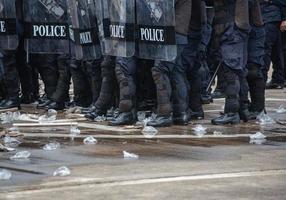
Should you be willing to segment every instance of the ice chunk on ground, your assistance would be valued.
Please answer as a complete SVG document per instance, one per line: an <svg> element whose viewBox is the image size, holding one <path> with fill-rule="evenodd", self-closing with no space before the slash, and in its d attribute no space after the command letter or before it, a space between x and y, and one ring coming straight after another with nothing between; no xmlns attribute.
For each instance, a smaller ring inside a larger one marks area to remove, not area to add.
<svg viewBox="0 0 286 200"><path fill-rule="evenodd" d="M124 160L125 159L138 159L139 157L139 156L133 153L130 153L126 151L123 151Z"/></svg>
<svg viewBox="0 0 286 200"><path fill-rule="evenodd" d="M16 147L20 145L22 143L20 141L15 138L13 138L9 136L5 136L3 140L5 145L11 147Z"/></svg>
<svg viewBox="0 0 286 200"><path fill-rule="evenodd" d="M214 130L213 135L218 136L224 135L223 134L223 132L219 131L215 131Z"/></svg>
<svg viewBox="0 0 286 200"><path fill-rule="evenodd" d="M255 133L257 134L250 135L250 139L256 139L254 140L262 139L266 139L266 136L262 133L260 132Z"/></svg>
<svg viewBox="0 0 286 200"><path fill-rule="evenodd" d="M198 124L200 125L197 125L193 128L192 129L198 137L203 137L207 132L206 133L207 128L202 126L203 125Z"/></svg>
<svg viewBox="0 0 286 200"><path fill-rule="evenodd" d="M60 148L60 143L56 142L52 143L50 143L46 144L43 148L43 150L48 151L52 151L57 149Z"/></svg>
<svg viewBox="0 0 286 200"><path fill-rule="evenodd" d="M145 126L142 131L141 131L145 138L151 139L152 138L158 133L158 130L155 128L151 126Z"/></svg>
<svg viewBox="0 0 286 200"><path fill-rule="evenodd" d="M70 134L74 136L77 135L79 135L81 133L80 129L76 126L71 126L70 130Z"/></svg>
<svg viewBox="0 0 286 200"><path fill-rule="evenodd" d="M40 116L38 120L39 120L39 123L52 123L56 121L56 116L54 115L50 116L46 115L41 115L43 116Z"/></svg>
<svg viewBox="0 0 286 200"><path fill-rule="evenodd" d="M31 153L27 151L19 151L21 152L17 152L14 156L10 157L11 160L26 159L28 159L30 157Z"/></svg>
<svg viewBox="0 0 286 200"><path fill-rule="evenodd" d="M263 112L262 112L258 115L257 119L259 120L259 124L261 125L274 124L275 122L271 117Z"/></svg>
<svg viewBox="0 0 286 200"><path fill-rule="evenodd" d="M93 144L97 144L97 140L92 136L90 136L86 137L83 141L83 143L88 145Z"/></svg>
<svg viewBox="0 0 286 200"><path fill-rule="evenodd" d="M61 176L61 177L65 176L69 176L71 173L70 169L65 166L63 166L54 171L53 176Z"/></svg>
<svg viewBox="0 0 286 200"><path fill-rule="evenodd" d="M280 105L280 106L276 111L276 113L283 114L281 113L286 113L286 107L285 109L284 105Z"/></svg>

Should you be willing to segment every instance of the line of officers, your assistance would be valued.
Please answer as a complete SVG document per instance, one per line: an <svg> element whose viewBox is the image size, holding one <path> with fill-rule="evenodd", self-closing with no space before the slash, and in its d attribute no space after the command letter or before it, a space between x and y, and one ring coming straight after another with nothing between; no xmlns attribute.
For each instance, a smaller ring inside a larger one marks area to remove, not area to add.
<svg viewBox="0 0 286 200"><path fill-rule="evenodd" d="M75 59L68 54L27 52L25 35L18 25L16 30L19 35L19 44L15 50L6 50L1 46L0 94L1 100L0 109L19 107L21 102L26 104L38 101L38 109L52 109L61 110L67 107L74 106L85 107L82 111L88 119L92 120L102 115L107 115L110 124L115 126L133 124L137 119L137 111L144 110L156 111L157 116L147 124L156 127L169 126L173 124L180 125L187 125L190 120L204 119L203 103L212 103L212 98L225 97L224 113L211 120L214 125L236 124L256 119L257 115L265 110L265 92L267 75L272 61L274 70L271 82L266 86L270 88L283 88L285 83L285 67L286 37L284 31L286 31L286 1L280 0L175 0L174 4L176 49L177 54L173 60L151 59L142 59L135 55L129 56L104 55L92 60ZM16 1L17 24L21 24L23 17L23 1ZM40 97L39 90L39 74L44 84L44 95ZM210 85L216 75L219 81L212 95ZM73 101L71 101L69 92L71 80L73 84ZM152 1L146 1L152 12ZM47 45L44 38L40 45ZM127 1L117 0L122 3Z"/></svg>

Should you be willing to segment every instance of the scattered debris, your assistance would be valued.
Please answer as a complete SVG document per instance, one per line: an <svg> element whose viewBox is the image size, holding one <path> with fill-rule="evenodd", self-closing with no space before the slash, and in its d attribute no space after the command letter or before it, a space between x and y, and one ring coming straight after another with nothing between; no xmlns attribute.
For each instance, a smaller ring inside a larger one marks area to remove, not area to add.
<svg viewBox="0 0 286 200"><path fill-rule="evenodd" d="M134 159L138 159L139 157L139 156L133 153L130 153L126 151L123 151L124 160L125 159L130 159L130 160Z"/></svg>
<svg viewBox="0 0 286 200"><path fill-rule="evenodd" d="M15 138L13 138L7 135L7 136L4 137L3 141L5 145L6 146L14 148L20 145L21 143L20 141Z"/></svg>
<svg viewBox="0 0 286 200"><path fill-rule="evenodd" d="M266 137L263 133L259 132L255 133L257 134L250 135L250 139L257 139L255 140L262 139L266 139Z"/></svg>
<svg viewBox="0 0 286 200"><path fill-rule="evenodd" d="M57 114L58 114L56 110L53 109L49 109L47 113L49 117L50 116L57 116Z"/></svg>
<svg viewBox="0 0 286 200"><path fill-rule="evenodd" d="M284 105L280 105L280 106L276 111L276 113L283 114L281 113L286 113L286 107L285 109Z"/></svg>
<svg viewBox="0 0 286 200"><path fill-rule="evenodd" d="M215 131L214 130L213 135L218 136L224 135L223 134L223 132L219 131Z"/></svg>
<svg viewBox="0 0 286 200"><path fill-rule="evenodd" d="M203 137L207 132L206 133L207 128L202 126L203 125L198 124L200 125L197 125L193 128L192 129L198 137Z"/></svg>
<svg viewBox="0 0 286 200"><path fill-rule="evenodd" d="M263 133L259 132L255 133L257 134L250 135L250 142L248 143L252 144L256 144L259 145L263 144L267 142L266 137Z"/></svg>
<svg viewBox="0 0 286 200"><path fill-rule="evenodd" d="M2 124L9 124L19 119L20 115L21 115L19 111L15 112L10 112L2 113L0 114L0 118L2 122Z"/></svg>
<svg viewBox="0 0 286 200"><path fill-rule="evenodd" d="M43 150L48 151L52 151L57 149L60 148L60 143L56 142L52 143L50 143L45 145L43 148Z"/></svg>
<svg viewBox="0 0 286 200"><path fill-rule="evenodd" d="M65 176L69 176L71 173L70 169L65 166L63 166L59 168L55 171L54 170L53 176L61 176L61 177Z"/></svg>
<svg viewBox="0 0 286 200"><path fill-rule="evenodd" d="M27 151L20 151L22 152L18 152L13 156L9 158L12 160L17 160L20 159L18 160L23 159L28 159L30 157L31 153Z"/></svg>
<svg viewBox="0 0 286 200"><path fill-rule="evenodd" d="M97 140L92 136L90 136L86 137L83 141L83 143L89 145L93 144L97 144Z"/></svg>
<svg viewBox="0 0 286 200"><path fill-rule="evenodd" d="M259 119L259 124L261 125L265 125L274 124L275 122L271 117L263 112L261 112L257 117L258 121Z"/></svg>
<svg viewBox="0 0 286 200"><path fill-rule="evenodd" d="M40 116L38 120L40 124L49 123L54 123L56 120L56 116L52 115L52 116L47 115L43 115L41 116Z"/></svg>
<svg viewBox="0 0 286 200"><path fill-rule="evenodd" d="M12 175L10 171L9 173L9 171L4 169L0 169L0 180L10 180Z"/></svg>
<svg viewBox="0 0 286 200"><path fill-rule="evenodd" d="M79 130L77 126L71 126L70 130L70 134L75 136L80 134L81 133L80 128Z"/></svg>
<svg viewBox="0 0 286 200"><path fill-rule="evenodd" d="M142 131L142 133L145 137L146 138L150 139L154 137L158 132L159 131L155 128L151 126L145 126Z"/></svg>

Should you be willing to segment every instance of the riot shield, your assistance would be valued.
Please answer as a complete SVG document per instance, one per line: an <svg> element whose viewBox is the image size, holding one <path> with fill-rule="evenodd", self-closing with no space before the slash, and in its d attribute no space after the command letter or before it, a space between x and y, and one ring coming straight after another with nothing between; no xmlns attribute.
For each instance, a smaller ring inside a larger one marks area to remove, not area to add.
<svg viewBox="0 0 286 200"><path fill-rule="evenodd" d="M68 21L67 8L67 4L66 0L24 0L23 5L25 28L25 47L28 53L63 54L70 54L69 42Z"/></svg>
<svg viewBox="0 0 286 200"><path fill-rule="evenodd" d="M93 0L67 0L68 4L68 8L70 23L70 28L69 30L71 42L71 56L79 60L89 60L96 59L101 57L101 50L100 43L98 37L98 33L97 22L95 14L95 5Z"/></svg>
<svg viewBox="0 0 286 200"><path fill-rule="evenodd" d="M18 46L18 36L16 32L16 15L15 0L0 0L0 48L3 50L15 50Z"/></svg>
<svg viewBox="0 0 286 200"><path fill-rule="evenodd" d="M174 0L136 0L136 14L138 31L138 57L145 59L151 59L158 60L171 61L175 59L177 55L176 37L175 30L175 5Z"/></svg>
<svg viewBox="0 0 286 200"><path fill-rule="evenodd" d="M132 57L135 53L135 0L96 0L98 22L100 39L102 51L103 54L108 55L123 57Z"/></svg>

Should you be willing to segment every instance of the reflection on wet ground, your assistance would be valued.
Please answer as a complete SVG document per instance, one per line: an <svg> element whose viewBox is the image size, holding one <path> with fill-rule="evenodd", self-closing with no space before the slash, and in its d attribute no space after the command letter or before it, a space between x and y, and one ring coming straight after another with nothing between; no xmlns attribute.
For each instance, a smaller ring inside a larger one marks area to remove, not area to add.
<svg viewBox="0 0 286 200"><path fill-rule="evenodd" d="M140 162L147 161L153 162L164 161L216 161L241 160L240 154L233 150L237 148L242 152L246 149L253 149L260 148L267 152L267 149L286 148L286 126L282 123L278 123L262 126L256 122L243 123L235 126L214 126L210 124L210 119L218 115L219 111L222 110L223 100L215 100L214 104L205 106L206 114L206 119L201 121L193 121L189 126L175 126L167 128L161 128L156 136L152 139L148 139L143 136L140 129L122 131L110 130L98 129L86 127L86 123L95 124L90 122L79 122L84 124L83 128L78 124L82 134L71 137L69 132L71 127L19 127L19 137L17 137L22 143L16 148L18 152L23 150L32 152L31 158L20 162L8 159L16 152L0 152L0 167L13 171L13 179L9 182L4 183L0 181L0 191L8 190L9 186L20 186L32 184L51 176L54 169L62 165L77 166L92 165L96 163L100 163L105 166L120 165L122 161L122 151L126 151L138 154ZM271 100L267 101L268 113L274 120L282 122L286 120L286 113L276 113L275 110L282 104L286 102L286 98L281 93L279 96L277 91L270 91L267 96L273 95ZM260 143L254 144L250 144L250 135L260 132L268 137ZM197 137L192 128L199 124L207 128L205 135L201 137ZM54 151L43 151L43 146L52 142L57 142L61 144L60 148ZM83 144L83 139L90 135L94 136L97 140L97 144L89 145ZM35 114L42 114L43 112L30 108L24 108L24 111ZM6 130L12 125L2 125L2 130ZM60 118L64 118L64 114L59 114ZM225 146L231 150L225 151ZM214 134L214 132L219 132L219 134ZM2 138L4 134L2 131Z"/></svg>

